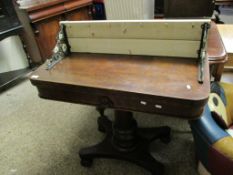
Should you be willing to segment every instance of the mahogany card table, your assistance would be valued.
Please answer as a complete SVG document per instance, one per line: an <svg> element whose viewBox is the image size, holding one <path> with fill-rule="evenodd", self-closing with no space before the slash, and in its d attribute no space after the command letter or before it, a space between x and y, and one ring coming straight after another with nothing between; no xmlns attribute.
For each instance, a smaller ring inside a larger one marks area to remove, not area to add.
<svg viewBox="0 0 233 175"><path fill-rule="evenodd" d="M91 166L93 159L99 157L120 159L129 161L143 167L148 170L154 175L163 174L163 165L151 156L149 150L149 145L153 140L158 139L165 143L169 143L170 139L170 129L167 125L156 128L138 128L136 120L133 117L133 111L149 113L163 114L164 117L169 116L179 117L187 120L191 120L200 116L208 99L210 88L210 75L208 58L217 63L219 59L221 63L225 59L224 50L214 32L210 33L209 42L207 50L207 56L203 66L203 83L198 82L199 71L196 59L161 56L147 56L93 53L77 53L73 52L67 56L50 69L47 69L45 64L38 68L31 76L31 83L37 87L40 97L46 99L96 106L100 114L98 121L98 129L106 134L105 139L100 143L92 147L81 149L79 153L82 166ZM115 112L115 119L111 122L104 113L104 108L112 108Z"/></svg>
<svg viewBox="0 0 233 175"><path fill-rule="evenodd" d="M197 65L195 60L179 59L159 57L139 56L131 56L100 54L88 54L72 53L72 55L64 59L50 70L45 70L45 64L36 70L31 77L32 84L36 86L39 92L41 98L96 106L100 112L101 116L98 120L99 130L108 134L103 142L93 147L80 150L81 163L85 166L90 166L93 159L99 157L123 159L133 162L149 170L154 174L162 174L163 170L162 164L156 161L149 153L148 149L150 142L159 137L165 143L170 142L170 128L165 126L157 128L137 128L136 122L133 118L132 111L164 114L165 115L181 117L188 120L199 117L208 98L210 86L208 61L205 64L205 70L204 83L201 84L197 82L198 70ZM115 119L113 123L104 115L104 108L113 108L115 111Z"/></svg>

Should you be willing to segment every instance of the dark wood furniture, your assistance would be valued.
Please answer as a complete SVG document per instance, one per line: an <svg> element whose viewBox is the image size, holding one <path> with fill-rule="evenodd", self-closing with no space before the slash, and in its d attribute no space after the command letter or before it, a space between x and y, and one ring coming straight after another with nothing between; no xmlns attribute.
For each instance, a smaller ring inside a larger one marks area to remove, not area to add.
<svg viewBox="0 0 233 175"><path fill-rule="evenodd" d="M25 35L25 44L31 56L32 61L34 64L38 64L42 63L47 59L51 57L53 49L56 43L56 35L59 29L59 21L64 20L88 20L92 19L91 12L92 0L55 0L50 2L39 4L35 6L20 10L18 10L21 18L21 20L27 31ZM27 25L30 23L30 26Z"/></svg>
<svg viewBox="0 0 233 175"><path fill-rule="evenodd" d="M215 4L218 5L233 5L233 0L215 0Z"/></svg>
<svg viewBox="0 0 233 175"><path fill-rule="evenodd" d="M210 87L209 62L205 60L204 73L204 83L200 84L197 80L198 74L198 67L195 59L140 56L136 56L101 54L91 54L71 53L71 55L65 58L50 70L46 70L45 64L32 74L31 79L32 84L36 86L41 98L96 106L100 114L98 121L98 127L99 131L106 133L105 139L94 147L86 148L79 151L82 166L91 166L93 159L98 157L122 159L133 162L145 168L155 174L163 174L163 165L154 159L149 152L149 145L154 139L158 139L167 144L170 140L170 128L166 126L155 128L138 128L137 123L133 118L132 111L136 111L181 117L187 120L191 120L200 116L207 101ZM218 67L217 70L221 70L224 60L226 60L226 54L220 38L215 24L213 22L209 35L207 52L211 65ZM115 111L115 118L113 122L108 119L104 112L104 108L113 108ZM216 77L221 77L220 71L212 72Z"/></svg>
<svg viewBox="0 0 233 175"><path fill-rule="evenodd" d="M84 104L93 105L97 107L101 115L98 120L99 130L106 133L106 137L103 142L93 147L82 149L80 152L81 162L83 166L90 166L94 158L100 157L121 159L133 162L145 168L155 174L163 174L163 165L155 160L149 153L149 145L153 139L160 139L167 144L170 139L170 128L165 126L157 128L137 128L137 124L133 117L132 111L137 111L163 114L181 117L188 120L199 117L208 98L210 85L209 78L209 68L207 60L204 66L204 83L200 84L197 80L198 74L198 68L196 60L181 58L174 58L139 56L116 55L100 54L85 54L73 53L67 57L50 70L45 70L45 65L41 66L31 77L32 84L36 86L39 92L40 98ZM115 109L115 118L113 124L104 114L104 108L111 108Z"/></svg>
<svg viewBox="0 0 233 175"><path fill-rule="evenodd" d="M84 54L72 53L72 56L66 58L59 63L51 70L45 70L45 66L41 66L34 74L38 75L39 79L31 79L32 83L38 87L40 97L57 100L61 100L87 104L106 107L111 107L119 109L155 113L170 114L192 119L197 117L202 113L202 109L208 97L209 87L209 73L208 62L206 62L205 75L205 81L203 85L198 83L197 78L197 67L196 60L184 59L165 58L134 56L114 55L100 54ZM149 104L145 105L141 104L141 101L145 101ZM191 89L186 88L190 87Z"/></svg>
<svg viewBox="0 0 233 175"><path fill-rule="evenodd" d="M164 0L164 14L165 18L194 18L201 17L199 18L207 17L211 17L213 13L214 9L214 1L212 0L198 0L194 2L191 0Z"/></svg>
<svg viewBox="0 0 233 175"><path fill-rule="evenodd" d="M209 32L208 43L207 51L210 68L210 72L213 77L214 77L214 81L220 81L224 69L224 65L227 61L228 59L227 54L220 36L217 26L213 21L211 24L211 28Z"/></svg>

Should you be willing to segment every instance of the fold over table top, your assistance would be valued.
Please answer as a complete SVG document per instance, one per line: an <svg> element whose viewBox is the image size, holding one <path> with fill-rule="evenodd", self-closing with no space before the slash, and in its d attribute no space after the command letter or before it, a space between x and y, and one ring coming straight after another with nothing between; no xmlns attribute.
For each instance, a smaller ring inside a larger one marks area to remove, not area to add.
<svg viewBox="0 0 233 175"><path fill-rule="evenodd" d="M181 58L170 58L162 57L118 55L102 54L88 54L72 53L71 56L64 59L50 70L45 70L45 65L42 65L31 77L31 81L38 89L40 97L53 100L57 100L112 108L124 110L137 111L172 115L189 119L198 117L202 112L205 104L208 98L210 86L209 83L209 74L208 61L205 62L204 79L204 84L199 84L197 80L198 72L198 68L196 60Z"/></svg>

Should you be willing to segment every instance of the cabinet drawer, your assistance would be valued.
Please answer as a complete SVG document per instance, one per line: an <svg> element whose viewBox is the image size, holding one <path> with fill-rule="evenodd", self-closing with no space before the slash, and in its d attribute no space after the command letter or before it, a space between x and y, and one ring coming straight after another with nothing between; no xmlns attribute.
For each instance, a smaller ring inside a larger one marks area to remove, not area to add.
<svg viewBox="0 0 233 175"><path fill-rule="evenodd" d="M39 96L42 98L61 101L77 103L82 104L86 104L100 107L111 108L129 111L134 111L152 113L163 114L181 117L188 118L192 119L197 117L201 114L202 110L200 103L196 104L195 102L191 102L169 98L145 95L141 94L115 91L116 92L106 90L87 88L86 86L85 88L67 85L52 85L53 88L46 86L36 84L39 91ZM198 106L200 106L200 110L197 111Z"/></svg>

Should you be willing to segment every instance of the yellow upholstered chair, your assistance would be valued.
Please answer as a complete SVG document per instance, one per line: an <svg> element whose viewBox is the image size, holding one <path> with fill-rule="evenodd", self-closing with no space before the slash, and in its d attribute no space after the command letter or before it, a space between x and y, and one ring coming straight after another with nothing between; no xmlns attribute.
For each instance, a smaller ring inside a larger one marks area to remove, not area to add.
<svg viewBox="0 0 233 175"><path fill-rule="evenodd" d="M218 83L216 82L211 84L211 92L208 103L205 108L203 115L198 119L190 122L194 138L196 149L197 156L199 160L209 173L213 175L233 175L233 85L226 83Z"/></svg>

